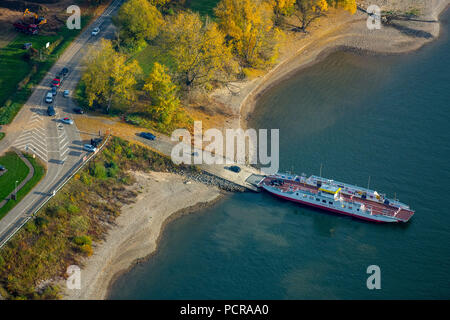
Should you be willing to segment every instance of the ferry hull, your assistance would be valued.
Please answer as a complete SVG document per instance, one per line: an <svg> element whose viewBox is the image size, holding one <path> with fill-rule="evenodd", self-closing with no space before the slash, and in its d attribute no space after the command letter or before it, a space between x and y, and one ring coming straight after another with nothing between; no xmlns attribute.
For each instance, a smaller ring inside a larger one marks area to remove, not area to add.
<svg viewBox="0 0 450 320"><path fill-rule="evenodd" d="M396 223L400 220L391 219L384 217L375 216L371 217L359 215L329 207L305 201L295 198L284 195L270 189L264 186L262 188L271 194L279 198L311 207L319 209L337 214L344 215L370 222L383 223Z"/></svg>

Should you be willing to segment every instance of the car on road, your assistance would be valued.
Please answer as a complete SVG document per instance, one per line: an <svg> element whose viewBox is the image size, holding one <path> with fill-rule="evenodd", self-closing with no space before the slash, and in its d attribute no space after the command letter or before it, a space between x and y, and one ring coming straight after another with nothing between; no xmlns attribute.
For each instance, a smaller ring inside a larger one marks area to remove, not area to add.
<svg viewBox="0 0 450 320"><path fill-rule="evenodd" d="M74 112L78 114L83 114L84 113L83 109L79 108L74 108L73 111Z"/></svg>
<svg viewBox="0 0 450 320"><path fill-rule="evenodd" d="M149 132L142 132L138 135L140 135L140 137L150 140L155 140L156 138L156 136Z"/></svg>
<svg viewBox="0 0 450 320"><path fill-rule="evenodd" d="M96 29L95 27L91 33L91 35L95 36L99 34L100 30L100 28L96 27Z"/></svg>
<svg viewBox="0 0 450 320"><path fill-rule="evenodd" d="M233 165L233 166L228 167L227 169L233 172L238 173L241 171L241 168L238 166Z"/></svg>
<svg viewBox="0 0 450 320"><path fill-rule="evenodd" d="M56 87L52 87L51 91L53 96L56 96L57 94L57 88Z"/></svg>
<svg viewBox="0 0 450 320"><path fill-rule="evenodd" d="M74 123L73 120L67 117L63 118L62 117L61 122L62 122L66 124L72 125Z"/></svg>
<svg viewBox="0 0 450 320"><path fill-rule="evenodd" d="M52 103L53 101L53 95L51 91L48 91L45 97L45 102L48 103Z"/></svg>
<svg viewBox="0 0 450 320"><path fill-rule="evenodd" d="M68 97L70 92L69 90L64 90L63 92L63 96L66 97Z"/></svg>
<svg viewBox="0 0 450 320"><path fill-rule="evenodd" d="M91 145L95 147L98 147L103 140L102 138L94 138L96 139L91 139Z"/></svg>
<svg viewBox="0 0 450 320"><path fill-rule="evenodd" d="M67 67L65 67L61 70L61 74L64 76L66 76L68 74L69 70Z"/></svg>
<svg viewBox="0 0 450 320"><path fill-rule="evenodd" d="M83 150L90 152L96 152L97 150L97 148L89 144L85 144L83 147Z"/></svg>
<svg viewBox="0 0 450 320"><path fill-rule="evenodd" d="M60 78L54 78L51 83L52 87L59 87L61 83L61 82Z"/></svg>
<svg viewBox="0 0 450 320"><path fill-rule="evenodd" d="M50 116L54 116L56 113L56 112L53 106L49 106L47 110L47 114Z"/></svg>

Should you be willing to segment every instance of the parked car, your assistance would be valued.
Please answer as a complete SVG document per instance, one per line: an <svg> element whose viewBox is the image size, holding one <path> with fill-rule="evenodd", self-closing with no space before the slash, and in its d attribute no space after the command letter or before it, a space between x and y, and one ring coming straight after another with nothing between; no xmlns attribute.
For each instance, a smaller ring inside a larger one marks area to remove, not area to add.
<svg viewBox="0 0 450 320"><path fill-rule="evenodd" d="M23 45L23 49L27 50L31 48L32 47L32 43L26 43Z"/></svg>
<svg viewBox="0 0 450 320"><path fill-rule="evenodd" d="M5 171L6 169L4 166L0 165L0 171Z"/></svg>
<svg viewBox="0 0 450 320"><path fill-rule="evenodd" d="M58 78L54 78L51 83L52 87L59 87L61 83L61 80Z"/></svg>
<svg viewBox="0 0 450 320"><path fill-rule="evenodd" d="M53 101L53 95L51 91L48 91L45 98L45 102L48 103L52 103Z"/></svg>
<svg viewBox="0 0 450 320"><path fill-rule="evenodd" d="M56 87L52 87L51 91L53 96L56 96L57 92L57 88Z"/></svg>
<svg viewBox="0 0 450 320"><path fill-rule="evenodd" d="M93 36L99 35L97 34L100 32L100 28L96 27L96 29L95 27L91 33Z"/></svg>
<svg viewBox="0 0 450 320"><path fill-rule="evenodd" d="M73 120L67 117L66 117L62 119L61 118L61 122L65 123L66 124L72 125L74 123Z"/></svg>
<svg viewBox="0 0 450 320"><path fill-rule="evenodd" d="M150 140L155 140L156 138L156 136L149 132L141 132L139 135L143 138Z"/></svg>
<svg viewBox="0 0 450 320"><path fill-rule="evenodd" d="M47 110L47 114L50 116L54 116L56 113L56 112L53 106L49 106Z"/></svg>
<svg viewBox="0 0 450 320"><path fill-rule="evenodd" d="M61 74L64 76L66 76L68 74L69 70L67 67L65 67L61 70Z"/></svg>
<svg viewBox="0 0 450 320"><path fill-rule="evenodd" d="M63 96L66 97L68 97L70 92L68 91L70 90L64 90L63 92Z"/></svg>
<svg viewBox="0 0 450 320"><path fill-rule="evenodd" d="M235 173L239 173L241 170L242 169L238 166L234 166L236 165L228 167L229 170L235 172Z"/></svg>
<svg viewBox="0 0 450 320"><path fill-rule="evenodd" d="M83 109L79 108L74 108L73 111L74 112L78 114L83 114L84 113Z"/></svg>
<svg viewBox="0 0 450 320"><path fill-rule="evenodd" d="M96 139L91 139L91 144L92 146L97 147L99 146L103 139L101 138L94 138Z"/></svg>
<svg viewBox="0 0 450 320"><path fill-rule="evenodd" d="M96 152L97 150L97 148L89 144L85 144L83 147L83 150L90 152Z"/></svg>

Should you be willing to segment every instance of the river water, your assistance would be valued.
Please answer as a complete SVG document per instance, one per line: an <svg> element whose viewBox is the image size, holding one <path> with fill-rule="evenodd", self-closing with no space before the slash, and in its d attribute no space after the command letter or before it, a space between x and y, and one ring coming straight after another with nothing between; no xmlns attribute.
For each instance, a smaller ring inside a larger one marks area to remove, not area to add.
<svg viewBox="0 0 450 320"><path fill-rule="evenodd" d="M280 169L316 175L323 163L323 176L363 186L367 185L369 174L371 178L370 187L398 198L417 211L409 224L380 225L326 213L276 199L265 193L233 194L211 207L173 222L167 227L157 253L146 262L138 265L114 282L110 299L385 299L398 298L403 299L450 298L450 194L449 160L450 156L450 67L449 12L444 16L443 34L439 40L414 53L396 56L363 56L342 52L334 53L320 63L301 71L295 76L267 92L260 100L250 122L249 128L280 128ZM367 268L370 264L379 266L381 273L381 290L367 290Z"/></svg>

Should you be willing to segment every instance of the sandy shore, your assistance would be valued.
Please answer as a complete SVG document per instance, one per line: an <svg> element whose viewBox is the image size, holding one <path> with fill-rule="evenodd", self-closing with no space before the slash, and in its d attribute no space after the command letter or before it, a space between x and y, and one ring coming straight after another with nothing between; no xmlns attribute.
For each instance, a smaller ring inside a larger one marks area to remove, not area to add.
<svg viewBox="0 0 450 320"><path fill-rule="evenodd" d="M414 21L395 21L395 26L384 26L379 30L368 30L367 25L368 14L359 10L353 16L341 10L330 10L326 17L319 20L311 26L307 34L301 33L287 35L287 42L282 51L279 63L263 76L249 81L232 82L234 94L227 89L221 89L214 92L212 96L217 102L225 108L227 113L235 115L223 128L246 128L247 120L254 108L259 97L266 91L304 68L316 63L332 52L339 50L351 50L359 52L382 54L400 54L415 51L439 36L440 26L438 16L450 5L450 0L381 0L379 1L357 1L364 8L373 3L377 3L382 10L391 10L404 12L411 8L418 8L422 14ZM240 94L235 94L237 90Z"/></svg>
<svg viewBox="0 0 450 320"><path fill-rule="evenodd" d="M85 260L85 266L81 271L81 278L82 286L81 290L70 290L66 289L64 299L105 299L108 293L108 289L115 277L125 272L138 261L146 258L155 252L162 231L167 223L180 216L196 210L219 199L221 193L218 188L209 186L196 182L185 183L186 179L179 175L168 173L138 173L133 173L137 181L133 187L139 194L135 203L123 207L121 215L116 219L116 224L108 233L104 242L94 246L94 255ZM60 286L64 287L64 281Z"/></svg>

